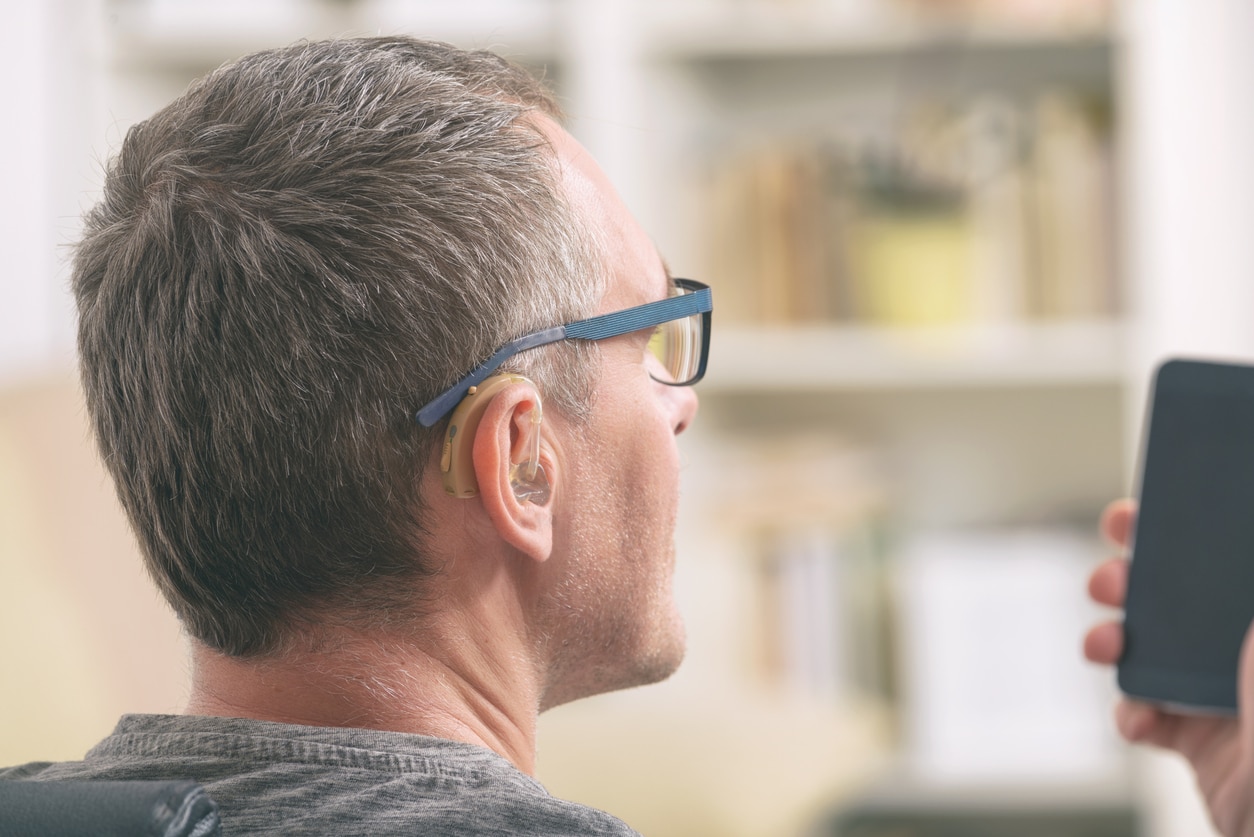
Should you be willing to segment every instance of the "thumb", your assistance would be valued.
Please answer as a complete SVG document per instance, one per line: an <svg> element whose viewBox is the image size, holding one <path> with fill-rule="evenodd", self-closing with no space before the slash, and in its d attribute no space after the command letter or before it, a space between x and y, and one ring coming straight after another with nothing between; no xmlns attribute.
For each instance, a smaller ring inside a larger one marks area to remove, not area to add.
<svg viewBox="0 0 1254 837"><path fill-rule="evenodd" d="M1251 834L1250 827L1251 808L1248 793L1251 758L1254 758L1254 624L1247 630L1239 660L1238 691L1238 722L1236 749L1223 763L1212 763L1212 768L1219 767L1218 772L1211 770L1210 782L1204 778L1203 769L1195 759L1190 759L1198 770L1199 783L1208 802L1213 820L1223 834L1237 837Z"/></svg>

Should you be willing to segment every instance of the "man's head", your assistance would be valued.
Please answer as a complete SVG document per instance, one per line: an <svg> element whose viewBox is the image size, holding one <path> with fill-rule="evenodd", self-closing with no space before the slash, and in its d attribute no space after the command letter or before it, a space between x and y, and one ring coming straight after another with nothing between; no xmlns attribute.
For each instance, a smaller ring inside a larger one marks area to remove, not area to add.
<svg viewBox="0 0 1254 837"><path fill-rule="evenodd" d="M246 58L217 71L129 134L107 177L104 199L89 216L74 268L83 381L99 441L152 573L193 637L216 650L241 657L277 651L306 624L326 618L392 620L412 619L418 579L438 570L426 544L423 472L440 428L423 429L411 413L506 341L534 329L595 314L605 287L599 232L571 211L549 140L538 127L554 105L534 80L495 57L400 38L303 44ZM549 409L578 426L587 416L597 373L594 348L566 343L521 354L512 367L536 379Z"/></svg>

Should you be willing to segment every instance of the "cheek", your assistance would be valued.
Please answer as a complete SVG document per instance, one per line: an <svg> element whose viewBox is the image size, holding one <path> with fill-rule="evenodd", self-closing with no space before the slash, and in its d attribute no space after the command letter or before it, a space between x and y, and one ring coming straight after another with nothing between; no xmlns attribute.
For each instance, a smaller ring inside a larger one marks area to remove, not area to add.
<svg viewBox="0 0 1254 837"><path fill-rule="evenodd" d="M658 383L647 374L646 364L623 365L609 387L603 386L599 410L603 422L595 421L600 429L598 443L607 464L631 489L637 503L656 512L668 511L664 505L677 503L679 455L674 429L677 417L683 406L681 390Z"/></svg>
<svg viewBox="0 0 1254 837"><path fill-rule="evenodd" d="M642 495L639 499L641 507L648 508L651 517L650 528L665 534L673 531L678 502L680 479L680 459L676 439L664 417L659 415L658 420L649 422L647 426L639 428L634 453L634 467L636 479L641 486Z"/></svg>

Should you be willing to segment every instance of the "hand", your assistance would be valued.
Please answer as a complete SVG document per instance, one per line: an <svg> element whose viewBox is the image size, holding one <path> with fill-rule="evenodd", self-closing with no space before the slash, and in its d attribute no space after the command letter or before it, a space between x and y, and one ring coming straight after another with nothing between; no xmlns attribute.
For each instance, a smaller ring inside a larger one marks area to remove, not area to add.
<svg viewBox="0 0 1254 837"><path fill-rule="evenodd" d="M1189 760L1216 827L1227 837L1254 837L1254 638L1253 630L1246 637L1241 655L1239 685L1239 714L1237 718L1182 715L1124 697L1115 711L1119 733L1130 742L1146 743L1176 751ZM1089 594L1097 603L1121 608L1125 601L1129 562L1123 554L1100 565L1090 577ZM1084 640L1085 657L1097 663L1113 665L1121 655L1124 640L1122 622L1107 622L1091 629ZM1137 514L1134 501L1118 501L1107 508L1101 522L1102 533L1125 554Z"/></svg>

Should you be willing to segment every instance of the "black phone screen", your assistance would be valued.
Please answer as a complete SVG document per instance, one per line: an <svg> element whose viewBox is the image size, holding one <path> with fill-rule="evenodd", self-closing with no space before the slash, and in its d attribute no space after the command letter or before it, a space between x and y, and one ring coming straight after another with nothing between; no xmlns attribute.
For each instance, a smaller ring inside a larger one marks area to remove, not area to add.
<svg viewBox="0 0 1254 837"><path fill-rule="evenodd" d="M1174 359L1162 365L1156 375L1141 466L1140 506L1134 536L1125 621L1125 647L1117 675L1121 690L1133 696L1178 707L1214 711L1235 711L1237 700L1237 665L1242 641L1254 617L1254 367Z"/></svg>

